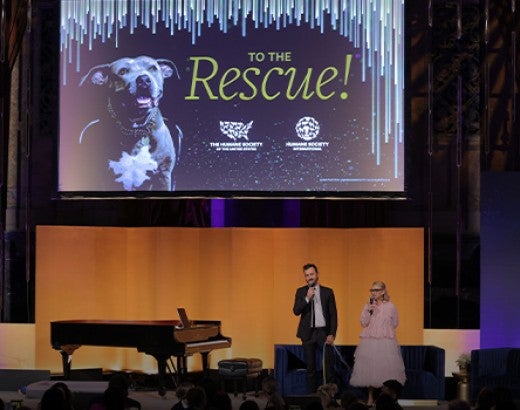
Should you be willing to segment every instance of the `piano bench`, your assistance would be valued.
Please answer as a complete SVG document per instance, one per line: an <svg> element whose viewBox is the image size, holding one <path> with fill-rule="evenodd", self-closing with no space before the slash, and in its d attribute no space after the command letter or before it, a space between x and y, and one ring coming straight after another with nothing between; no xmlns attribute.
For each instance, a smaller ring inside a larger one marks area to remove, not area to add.
<svg viewBox="0 0 520 410"><path fill-rule="evenodd" d="M231 359L225 359L218 362L218 371L222 381L223 389L226 380L230 380L233 381L234 391L234 396L237 397L237 381L241 381L243 396L243 400L246 400L247 385L248 379L255 378L255 397L258 397L260 383L259 378L262 372L262 366L263 364L261 359L253 358L233 358Z"/></svg>

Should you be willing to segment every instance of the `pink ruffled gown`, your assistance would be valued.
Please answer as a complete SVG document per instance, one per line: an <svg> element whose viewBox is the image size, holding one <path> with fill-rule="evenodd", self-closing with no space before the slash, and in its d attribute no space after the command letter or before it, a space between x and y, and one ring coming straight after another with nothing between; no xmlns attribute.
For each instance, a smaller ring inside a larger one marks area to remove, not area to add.
<svg viewBox="0 0 520 410"><path fill-rule="evenodd" d="M399 323L397 310L392 302L388 301L372 306L367 303L361 314L361 324L364 328L360 335L360 342L356 349L354 357L354 366L350 381L351 386L362 387L371 386L377 388L382 386L384 381L394 379L404 385L406 379L405 370L400 348L395 337L395 330ZM371 316L370 308L374 308Z"/></svg>

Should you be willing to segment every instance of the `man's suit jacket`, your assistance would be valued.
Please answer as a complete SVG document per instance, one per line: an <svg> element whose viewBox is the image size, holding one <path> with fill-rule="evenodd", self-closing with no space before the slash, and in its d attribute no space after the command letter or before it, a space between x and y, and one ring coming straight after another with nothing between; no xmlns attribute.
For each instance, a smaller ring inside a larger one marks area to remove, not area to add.
<svg viewBox="0 0 520 410"><path fill-rule="evenodd" d="M311 338L311 302L307 302L305 298L308 290L308 286L304 286L296 289L295 299L293 311L296 316L300 315L300 321L298 326L297 335L303 342ZM320 299L324 316L326 321L326 334L336 336L337 326L337 312L335 298L333 290L320 284L319 286L320 292Z"/></svg>

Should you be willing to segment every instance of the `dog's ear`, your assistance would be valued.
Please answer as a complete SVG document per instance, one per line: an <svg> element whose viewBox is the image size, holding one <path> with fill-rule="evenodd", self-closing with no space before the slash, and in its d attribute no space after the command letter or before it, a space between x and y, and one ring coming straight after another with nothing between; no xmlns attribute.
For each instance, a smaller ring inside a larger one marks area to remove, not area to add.
<svg viewBox="0 0 520 410"><path fill-rule="evenodd" d="M81 80L79 85L82 86L86 82L95 85L105 85L108 81L110 70L110 64L102 64L104 65L99 65L92 68L89 71Z"/></svg>
<svg viewBox="0 0 520 410"><path fill-rule="evenodd" d="M168 78L175 74L178 80L180 78L176 65L172 61L165 59L158 59L157 62L162 71L163 75L163 78Z"/></svg>

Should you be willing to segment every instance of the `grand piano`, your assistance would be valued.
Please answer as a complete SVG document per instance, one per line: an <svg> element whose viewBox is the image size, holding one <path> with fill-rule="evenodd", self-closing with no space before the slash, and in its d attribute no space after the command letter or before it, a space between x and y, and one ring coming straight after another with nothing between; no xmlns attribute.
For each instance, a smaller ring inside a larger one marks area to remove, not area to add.
<svg viewBox="0 0 520 410"><path fill-rule="evenodd" d="M177 371L180 376L186 373L186 357L195 353L201 353L203 371L208 372L208 354L215 349L227 348L231 346L231 338L223 336L220 330L221 322L202 320L190 321L190 326L186 327L182 326L181 321L169 320L162 321L86 320L51 321L51 342L52 348L59 351L62 356L63 371L65 380L70 378L71 361L73 352L83 345L96 346L129 347L137 348L138 351L152 356L157 360L158 372L158 392L163 397L166 392L165 384L167 361L173 356L177 358Z"/></svg>

